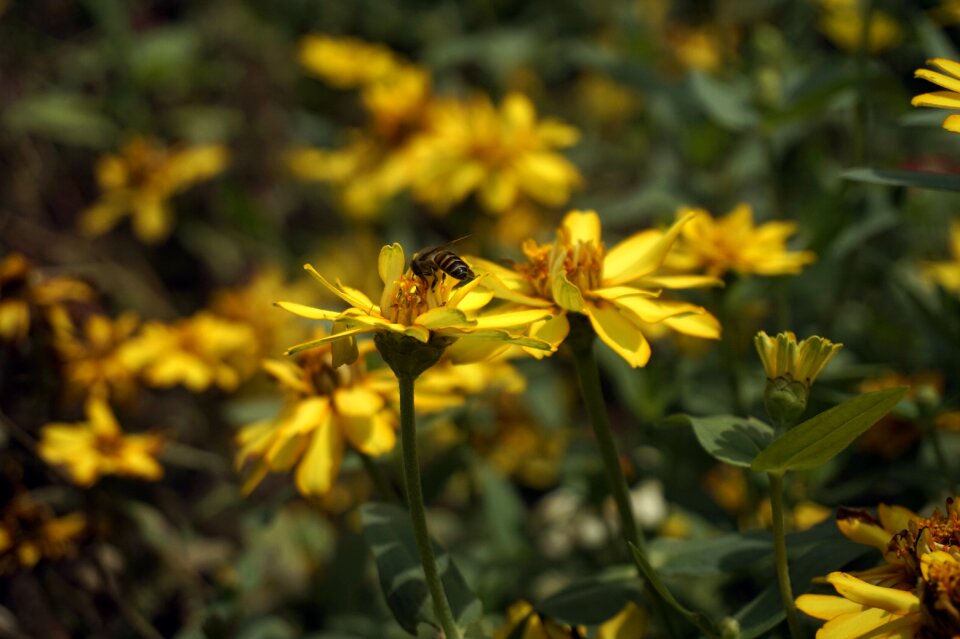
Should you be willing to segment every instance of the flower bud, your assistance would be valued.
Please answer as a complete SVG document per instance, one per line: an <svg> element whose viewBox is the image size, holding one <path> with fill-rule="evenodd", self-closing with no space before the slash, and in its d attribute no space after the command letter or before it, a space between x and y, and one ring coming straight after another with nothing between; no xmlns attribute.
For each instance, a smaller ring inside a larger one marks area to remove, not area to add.
<svg viewBox="0 0 960 639"><path fill-rule="evenodd" d="M779 377L772 380L767 380L764 396L764 405L768 415L775 424L795 424L800 418L806 409L809 392L808 387L804 384L786 377Z"/></svg>

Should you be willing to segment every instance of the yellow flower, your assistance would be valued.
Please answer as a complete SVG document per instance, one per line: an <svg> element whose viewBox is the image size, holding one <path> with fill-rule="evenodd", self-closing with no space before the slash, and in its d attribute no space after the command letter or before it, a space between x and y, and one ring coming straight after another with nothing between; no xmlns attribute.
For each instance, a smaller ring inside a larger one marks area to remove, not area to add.
<svg viewBox="0 0 960 639"><path fill-rule="evenodd" d="M576 129L555 119L538 120L533 104L523 94L513 93L505 97L498 110L485 95L468 100L448 100L435 102L428 116L429 124L426 131L414 141L417 169L413 186L415 197L442 212L465 199L469 194L476 192L483 207L492 214L503 214L523 196L548 206L560 206L567 202L571 190L580 185L582 179L577 169L555 150L575 144L579 135Z"/></svg>
<svg viewBox="0 0 960 639"><path fill-rule="evenodd" d="M268 472L282 473L297 467L295 479L298 490L306 496L325 496L333 489L347 444L364 455L377 456L390 452L395 446L397 383L388 369L367 370L366 358L374 350L371 341L358 344L358 358L348 365L334 367L332 344L326 344L301 354L296 362L285 360L265 360L263 366L287 395L278 416L243 426L237 437L239 449L236 459L238 468L252 461L253 467L242 489L247 493L252 492ZM464 394L450 378L453 374L438 367L426 372L421 380L415 401L418 410L439 410L462 404Z"/></svg>
<svg viewBox="0 0 960 639"><path fill-rule="evenodd" d="M704 71L710 72L719 69L728 55L729 46L724 42L724 34L715 27L703 26L695 27L679 25L670 25L666 31L666 40L669 50L677 62L685 69Z"/></svg>
<svg viewBox="0 0 960 639"><path fill-rule="evenodd" d="M637 233L616 245L608 253L602 241L600 218L594 211L571 211L564 219L553 244L539 245L529 239L522 248L529 260L512 270L479 259L476 264L489 272L488 284L498 296L519 306L548 309L557 315L549 321L536 323L531 328L531 334L556 346L565 340L569 332L568 312L586 315L599 338L633 367L645 366L650 356L650 348L643 331L644 325L663 323L675 331L702 338L718 339L720 330L718 321L703 308L689 303L659 298L661 289L694 287L719 284L715 278L696 275L662 275L657 272L690 216L680 219L666 232L654 230Z"/></svg>
<svg viewBox="0 0 960 639"><path fill-rule="evenodd" d="M141 371L146 383L156 387L168 387L180 384L195 392L203 391L213 385L227 391L235 390L243 379L253 372L256 353L256 341L253 329L248 325L223 319L204 311L170 325L154 322L145 324L139 336L128 342L123 351L123 357L129 365Z"/></svg>
<svg viewBox="0 0 960 639"><path fill-rule="evenodd" d="M529 602L521 600L511 606L508 610L506 623L494 635L494 639L506 639L522 627L522 634L515 635L521 639L575 639L587 636L587 629L582 626L576 628L553 620L538 613ZM646 612L630 601L618 614L598 627L593 639L643 639L646 633L647 619Z"/></svg>
<svg viewBox="0 0 960 639"><path fill-rule="evenodd" d="M791 332L781 332L773 340L763 330L755 336L755 345L761 359L768 380L786 379L791 382L798 382L809 388L826 365L836 354L842 348L843 344L835 344L824 338L815 336L797 342L795 334Z"/></svg>
<svg viewBox="0 0 960 639"><path fill-rule="evenodd" d="M923 265L923 275L928 281L938 284L945 289L954 293L960 295L960 221L953 221L950 228L950 248L952 260L933 262ZM958 103L956 108L960 108L960 94L957 94ZM960 116L950 116L947 120L951 118ZM960 86L960 79L957 84Z"/></svg>
<svg viewBox="0 0 960 639"><path fill-rule="evenodd" d="M201 145L178 149L163 148L156 141L137 136L120 149L119 153L104 156L99 160L96 173L101 195L98 201L83 211L80 218L80 230L87 236L99 236L109 231L126 215L131 215L134 233L142 242L151 243L163 240L169 233L173 224L173 213L170 209L168 200L174 195L223 171L228 161L228 151L221 145Z"/></svg>
<svg viewBox="0 0 960 639"><path fill-rule="evenodd" d="M955 110L960 108L960 63L944 58L933 58L926 62L940 69L943 73L927 69L919 69L915 70L915 76L929 81L948 90L921 94L914 97L910 103L914 106L924 106ZM941 125L944 129L954 132L960 132L960 115L948 115Z"/></svg>
<svg viewBox="0 0 960 639"><path fill-rule="evenodd" d="M55 325L54 346L61 360L69 394L75 398L85 395L97 395L104 398L113 397L121 401L131 399L136 392L138 371L124 356L123 351L139 324L139 319L135 314L127 313L120 316L114 321L103 315L90 315L80 331L70 320Z"/></svg>
<svg viewBox="0 0 960 639"><path fill-rule="evenodd" d="M76 512L57 518L50 508L33 500L29 493L21 492L8 501L0 518L0 575L9 574L19 566L30 569L43 558L54 560L74 555L76 541L87 529L86 519L82 513Z"/></svg>
<svg viewBox="0 0 960 639"><path fill-rule="evenodd" d="M42 427L38 450L41 457L50 464L62 466L76 484L85 487L93 486L103 475L118 475L147 480L157 480L163 475L163 469L154 457L162 446L163 440L158 434L124 435L107 403L102 398L90 397L85 405L88 421L77 423L49 423Z"/></svg>
<svg viewBox="0 0 960 639"><path fill-rule="evenodd" d="M94 291L85 283L67 277L48 277L35 268L21 253L10 253L0 261L0 340L14 342L24 339L28 334L33 316L38 313L55 324L58 309L67 302L88 302L94 298Z"/></svg>
<svg viewBox="0 0 960 639"><path fill-rule="evenodd" d="M803 266L815 261L815 255L810 251L791 252L787 250L786 239L796 231L796 224L792 222L771 222L755 226L751 206L742 202L725 216L716 220L704 209L681 209L678 213L678 218L693 212L696 216L684 226L680 240L675 250L668 258L667 264L679 270L705 269L709 275L720 277L731 270L741 274L774 275L799 273Z"/></svg>
<svg viewBox="0 0 960 639"><path fill-rule="evenodd" d="M308 35L301 40L299 48L299 62L309 71L331 85L340 88L350 88L361 87L377 81L394 72L401 63L388 48L381 45L371 44L355 38L318 35Z"/></svg>
<svg viewBox="0 0 960 639"><path fill-rule="evenodd" d="M820 0L822 12L819 22L819 29L837 46L848 51L855 52L860 49L863 32L863 13L861 0ZM876 53L899 44L903 38L902 28L895 18L885 11L875 9L871 11L867 39L867 50L871 53Z"/></svg>
<svg viewBox="0 0 960 639"><path fill-rule="evenodd" d="M464 284L442 272L425 280L408 269L402 247L395 243L382 247L378 262L378 272L384 285L379 306L361 292L343 284L332 284L308 264L304 268L328 290L348 304L349 308L341 312L315 308L291 302L277 302L280 307L307 319L332 321L341 328L332 334L290 348L287 353L291 354L329 342L334 342L361 334L383 332L412 338L425 344L434 336L441 338L470 338L474 340L518 344L533 348L550 348L541 341L514 335L515 330L524 330L533 321L543 320L549 316L549 312L529 310L470 317L492 299L492 293L477 290L486 278L482 275Z"/></svg>

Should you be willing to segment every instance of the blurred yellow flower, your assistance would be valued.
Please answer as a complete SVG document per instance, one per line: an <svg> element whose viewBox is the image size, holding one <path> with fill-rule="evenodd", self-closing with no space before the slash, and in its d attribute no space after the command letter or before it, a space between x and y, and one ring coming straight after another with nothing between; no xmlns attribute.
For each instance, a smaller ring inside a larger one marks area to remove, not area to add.
<svg viewBox="0 0 960 639"><path fill-rule="evenodd" d="M494 639L506 639L510 637L517 637L521 639L576 639L587 636L587 630L584 626L575 627L555 621L538 613L530 603L522 600L510 606L507 613L507 621L494 635ZM618 614L598 627L593 639L642 639L646 635L647 619L646 612L630 601Z"/></svg>
<svg viewBox="0 0 960 639"><path fill-rule="evenodd" d="M910 103L914 106L924 106L955 110L960 109L960 63L946 58L934 58L927 61L931 65L935 66L945 73L926 69L918 69L914 72L915 77L927 80L948 90L921 94L914 97ZM960 132L960 115L954 114L946 117L942 124L943 129L954 132Z"/></svg>
<svg viewBox="0 0 960 639"><path fill-rule="evenodd" d="M301 40L299 47L299 62L310 72L331 85L340 88L356 88L375 82L394 72L401 63L389 49L381 45L371 44L355 38L320 35L308 35Z"/></svg>
<svg viewBox="0 0 960 639"><path fill-rule="evenodd" d="M61 361L68 392L74 398L92 395L123 401L132 399L138 388L138 370L123 352L140 322L136 314L126 313L113 320L106 316L97 314L88 316L81 329L67 318L55 325L54 346Z"/></svg>
<svg viewBox="0 0 960 639"><path fill-rule="evenodd" d="M774 339L761 330L755 337L755 344L768 380L785 379L792 382L798 382L809 388L826 365L836 354L842 348L843 344L835 344L824 338L815 336L797 342L795 334L791 332L781 332Z"/></svg>
<svg viewBox="0 0 960 639"><path fill-rule="evenodd" d="M798 274L804 266L815 261L815 254L809 251L790 252L786 246L786 239L796 231L796 223L775 221L755 226L752 209L749 204L741 203L725 216L715 220L706 210L695 208L681 208L677 213L679 219L692 213L696 214L684 227L677 245L667 258L667 265L678 270L705 269L707 274L720 278L730 270L742 274L774 275L787 274Z"/></svg>
<svg viewBox="0 0 960 639"><path fill-rule="evenodd" d="M710 72L719 69L726 59L728 47L724 41L724 35L718 28L710 26L687 26L676 24L667 27L665 33L666 43L675 60L685 69Z"/></svg>
<svg viewBox="0 0 960 639"><path fill-rule="evenodd" d="M139 335L128 342L123 351L125 360L132 366L142 371L142 375L147 384L157 387L168 387L181 384L193 392L200 392L214 385L229 392L235 390L243 379L254 372L256 363L256 338L253 328L249 325L221 318L204 311L170 325L152 321L144 325Z"/></svg>
<svg viewBox="0 0 960 639"><path fill-rule="evenodd" d="M864 31L863 14L864 1L858 0L820 0L821 14L819 21L819 28L837 47L854 53L860 49ZM874 8L871 12L866 45L869 53L876 53L899 44L903 38L903 31L899 22L891 14Z"/></svg>
<svg viewBox="0 0 960 639"><path fill-rule="evenodd" d="M157 141L142 137L135 137L116 153L104 156L97 163L96 176L101 192L100 199L82 212L79 222L81 232L89 236L99 236L109 231L126 215L131 215L134 233L142 242L153 243L166 239L173 227L173 214L168 201L173 195L223 172L228 160L228 151L221 145L211 144L175 149L164 148Z"/></svg>
<svg viewBox="0 0 960 639"><path fill-rule="evenodd" d="M951 259L946 261L929 262L921 266L923 275L928 281L938 284L946 290L960 295L960 221L952 221L950 229L950 245ZM960 94L957 94L958 103L956 108L960 108ZM958 86L960 88L960 80L957 80ZM949 116L951 118L960 116Z"/></svg>
<svg viewBox="0 0 960 639"><path fill-rule="evenodd" d="M0 260L0 341L18 342L26 337L29 332L31 321L38 313L49 321L56 322L56 310L66 303L73 302L88 302L94 299L94 290L83 282L65 277L48 277L34 267L26 257L19 253L10 253Z"/></svg>
<svg viewBox="0 0 960 639"><path fill-rule="evenodd" d="M41 457L49 464L63 467L74 483L84 487L93 486L103 475L117 475L147 480L157 480L163 475L163 469L155 457L163 445L163 438L156 434L124 435L108 404L102 398L90 397L86 404L86 413L88 421L76 423L49 423L42 427L38 451Z"/></svg>
<svg viewBox="0 0 960 639"><path fill-rule="evenodd" d="M396 243L382 247L378 262L378 272L384 285L379 306L361 292L343 284L332 284L308 264L304 268L326 288L350 306L344 312L332 311L284 301L278 302L278 306L307 319L332 321L341 328L332 334L291 347L288 354L344 339L354 339L357 334L384 332L411 337L426 344L434 335L443 338L468 338L496 343L515 343L535 349L549 349L548 345L539 340L516 335L516 331L525 330L531 322L546 319L550 312L527 310L469 317L492 300L492 293L478 289L485 279L483 275L463 283L441 271L425 280L407 267L402 247Z"/></svg>
<svg viewBox="0 0 960 639"><path fill-rule="evenodd" d="M465 199L469 194L476 192L483 207L490 213L503 214L523 196L548 206L560 206L567 202L571 191L583 181L577 169L555 150L574 144L580 135L576 129L555 119L538 120L533 104L523 94L513 93L505 97L498 110L486 96L477 96L469 100L437 100L428 115L429 123L425 131L413 143L417 169L413 185L415 197L442 212Z"/></svg>
<svg viewBox="0 0 960 639"><path fill-rule="evenodd" d="M638 111L642 103L641 95L630 88L617 82L608 76L597 73L586 73L578 79L575 90L578 107L584 118L614 127L621 125L629 121Z"/></svg>
<svg viewBox="0 0 960 639"><path fill-rule="evenodd" d="M237 435L238 450L236 461L238 469L253 461L253 468L243 486L244 493L251 493L269 472L285 473L297 465L295 477L298 490L304 495L321 496L330 491L339 472L346 442L366 455L377 456L393 450L396 442L396 414L382 390L371 382L363 356L348 366L333 367L332 346L328 345L302 354L297 363L286 360L265 360L263 366L285 392L286 400L277 417L248 424ZM364 356L372 349L372 344L364 343Z"/></svg>
<svg viewBox="0 0 960 639"><path fill-rule="evenodd" d="M602 241L600 217L593 211L571 211L565 217L553 244L540 245L528 239L522 247L529 261L509 269L485 260L476 260L478 268L488 272L487 284L497 296L518 306L545 309L556 314L551 320L537 322L531 326L530 334L558 347L569 334L568 312L586 315L598 337L633 367L645 366L650 356L650 348L643 331L644 324L664 323L674 331L703 338L717 339L721 330L718 321L702 307L685 302L659 299L660 290L666 288L686 288L719 284L715 278L697 275L660 275L658 271L684 226L693 216L684 217L665 232L654 230L637 233L616 245L608 253Z"/></svg>
<svg viewBox="0 0 960 639"><path fill-rule="evenodd" d="M8 501L0 517L0 575L11 574L18 566L31 569L43 558L53 560L71 556L76 552L75 543L87 528L86 518L82 513L76 512L57 518L49 507L35 501L27 492L20 492Z"/></svg>

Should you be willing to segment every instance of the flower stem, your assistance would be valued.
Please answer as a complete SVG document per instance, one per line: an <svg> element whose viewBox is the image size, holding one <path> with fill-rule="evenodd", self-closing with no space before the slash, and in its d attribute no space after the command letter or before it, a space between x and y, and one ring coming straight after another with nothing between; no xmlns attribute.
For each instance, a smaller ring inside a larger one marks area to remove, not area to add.
<svg viewBox="0 0 960 639"><path fill-rule="evenodd" d="M800 639L802 635L793 596L789 572L785 534L783 500L783 473L768 473L770 489L775 556L777 575L781 598L792 639Z"/></svg>
<svg viewBox="0 0 960 639"><path fill-rule="evenodd" d="M428 532L416 444L416 427L414 407L414 394L415 376L411 375L398 376L400 404L401 440L404 477L409 511L420 558L429 592L433 601L434 612L446 639L460 639L461 635L448 600L445 594Z"/></svg>
<svg viewBox="0 0 960 639"><path fill-rule="evenodd" d="M599 446L610 489L618 511L622 536L628 547L632 545L641 556L646 556L646 543L635 521L627 483L620 465L618 452L612 434L601 389L597 364L593 348L593 339L576 339L568 339L573 355L583 400ZM670 636L677 637L678 633L660 591L663 587L655 573L646 574L640 569L640 574L648 583L649 600L655 612L662 620Z"/></svg>

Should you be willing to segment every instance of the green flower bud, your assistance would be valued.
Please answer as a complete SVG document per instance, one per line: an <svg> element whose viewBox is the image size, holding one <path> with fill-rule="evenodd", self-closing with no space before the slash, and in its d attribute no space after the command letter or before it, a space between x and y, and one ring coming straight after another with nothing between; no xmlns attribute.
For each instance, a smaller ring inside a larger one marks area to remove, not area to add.
<svg viewBox="0 0 960 639"><path fill-rule="evenodd" d="M768 415L774 423L789 426L798 422L806 408L809 395L809 389L804 383L793 380L789 377L780 377L767 381L764 396L764 404Z"/></svg>

